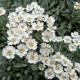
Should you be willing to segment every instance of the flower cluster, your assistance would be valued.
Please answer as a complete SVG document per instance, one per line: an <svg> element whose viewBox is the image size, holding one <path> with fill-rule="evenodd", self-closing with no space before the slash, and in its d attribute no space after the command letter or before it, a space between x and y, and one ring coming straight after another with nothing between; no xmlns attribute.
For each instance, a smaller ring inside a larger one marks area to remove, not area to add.
<svg viewBox="0 0 80 80"><path fill-rule="evenodd" d="M6 25L8 29L7 32L8 36L7 39L8 47L7 45L4 49L3 47L2 55L8 59L12 59L15 58L16 55L20 57L20 58L24 58L23 57L27 59L28 63L33 64L40 63L39 68L39 70L44 70L45 77L48 79L51 79L55 77L59 78L59 80L69 80L67 79L75 80L79 80L79 79L76 72L80 72L80 64L78 63L74 63L73 65L73 62L63 55L62 54L60 51L58 52L57 53L51 43L60 42L68 43L69 45L69 49L72 53L72 51L76 51L78 49L76 48L80 46L80 36L78 32L71 33L71 36L64 36L66 37L57 36L55 32L56 32L57 27L54 25L55 21L55 20L52 16L48 16L50 15L44 13L44 8L40 7L36 2L32 2L31 4L26 6L26 8L20 7L16 8L15 11L15 12L10 13L8 17L9 21Z"/></svg>

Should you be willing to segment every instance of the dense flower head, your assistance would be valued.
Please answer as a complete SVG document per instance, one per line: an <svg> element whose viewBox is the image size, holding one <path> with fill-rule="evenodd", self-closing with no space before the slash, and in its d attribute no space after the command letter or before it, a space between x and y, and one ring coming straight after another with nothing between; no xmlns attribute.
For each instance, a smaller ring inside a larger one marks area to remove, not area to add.
<svg viewBox="0 0 80 80"><path fill-rule="evenodd" d="M32 3L26 6L26 8L21 7L21 6L15 9L15 12L13 12L9 13L8 18L9 22L6 25L7 29L8 27L7 34L8 34L7 41L8 47L7 45L4 49L3 47L2 55L8 59L12 59L15 58L15 55L19 56L22 60L23 57L26 58L28 63L33 64L39 63L40 64L38 68L43 71L44 71L44 74L47 79L51 79L55 77L59 78L59 80L67 80L69 79L74 80L78 80L78 77L76 71L80 72L80 64L78 63L74 63L73 65L73 62L65 56L64 57L63 52L60 52L60 49L56 50L55 51L55 47L53 47L54 43L53 45L54 42L56 46L56 43L63 43L68 45L68 51L73 52L77 51L77 50L80 46L80 37L79 33L75 31L70 34L72 35L69 36L67 35L63 37L59 36L56 35L57 26L54 24L56 20L55 20L53 16L49 16L48 14L45 14L45 12L44 8L40 7L36 2L32 2Z"/></svg>

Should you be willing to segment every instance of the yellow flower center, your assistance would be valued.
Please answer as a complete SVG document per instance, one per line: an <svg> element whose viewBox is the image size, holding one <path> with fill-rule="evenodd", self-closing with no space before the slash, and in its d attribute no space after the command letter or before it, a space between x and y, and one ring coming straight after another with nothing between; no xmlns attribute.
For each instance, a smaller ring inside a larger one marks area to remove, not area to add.
<svg viewBox="0 0 80 80"><path fill-rule="evenodd" d="M12 30L11 29L10 34L14 34L14 31Z"/></svg>
<svg viewBox="0 0 80 80"><path fill-rule="evenodd" d="M34 43L33 42L29 42L29 46L32 47L34 46Z"/></svg>
<svg viewBox="0 0 80 80"><path fill-rule="evenodd" d="M19 50L20 53L23 53L25 51L24 48L21 47Z"/></svg>
<svg viewBox="0 0 80 80"><path fill-rule="evenodd" d="M30 57L31 60L34 60L35 58L34 54L33 56L32 54Z"/></svg>
<svg viewBox="0 0 80 80"><path fill-rule="evenodd" d="M11 56L12 55L12 51L10 50L8 50L7 53L8 56Z"/></svg>
<svg viewBox="0 0 80 80"><path fill-rule="evenodd" d="M48 72L48 76L52 76L52 73L50 72Z"/></svg>
<svg viewBox="0 0 80 80"><path fill-rule="evenodd" d="M10 40L10 41L14 43L15 41L16 43L16 39L14 38Z"/></svg>
<svg viewBox="0 0 80 80"><path fill-rule="evenodd" d="M2 14L2 10L0 10L0 14Z"/></svg>

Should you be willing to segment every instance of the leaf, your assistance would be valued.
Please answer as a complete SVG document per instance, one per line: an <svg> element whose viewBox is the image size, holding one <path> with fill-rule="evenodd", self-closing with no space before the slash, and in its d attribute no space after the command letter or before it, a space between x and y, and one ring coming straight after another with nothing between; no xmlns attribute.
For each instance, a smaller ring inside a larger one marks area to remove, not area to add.
<svg viewBox="0 0 80 80"><path fill-rule="evenodd" d="M32 70L38 70L38 66L36 64L32 64L31 67Z"/></svg>

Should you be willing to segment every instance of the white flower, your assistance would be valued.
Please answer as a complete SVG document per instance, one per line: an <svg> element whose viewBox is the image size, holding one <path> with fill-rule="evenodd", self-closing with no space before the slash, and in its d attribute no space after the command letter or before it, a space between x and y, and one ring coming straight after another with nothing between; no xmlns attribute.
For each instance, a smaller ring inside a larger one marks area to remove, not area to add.
<svg viewBox="0 0 80 80"><path fill-rule="evenodd" d="M33 30L38 30L36 31L43 30L44 26L43 28L43 23L39 21L36 22L38 23L32 23L32 26Z"/></svg>
<svg viewBox="0 0 80 80"><path fill-rule="evenodd" d="M65 43L71 43L71 39L72 40L70 36L66 36L63 38L64 42Z"/></svg>
<svg viewBox="0 0 80 80"><path fill-rule="evenodd" d="M41 48L51 48L51 45L50 44L42 43L41 44Z"/></svg>
<svg viewBox="0 0 80 80"><path fill-rule="evenodd" d="M9 20L15 20L15 19L17 15L17 13L15 12L9 13L9 17L8 15Z"/></svg>
<svg viewBox="0 0 80 80"><path fill-rule="evenodd" d="M29 34L25 32L24 32L19 35L21 42L25 42L29 37Z"/></svg>
<svg viewBox="0 0 80 80"><path fill-rule="evenodd" d="M6 12L6 10L2 7L0 7L0 16L5 14Z"/></svg>
<svg viewBox="0 0 80 80"><path fill-rule="evenodd" d="M79 46L80 44L80 38L75 38L74 37L73 42L76 46Z"/></svg>
<svg viewBox="0 0 80 80"><path fill-rule="evenodd" d="M13 59L15 55L15 48L12 46L5 46L7 47L3 48L2 55L8 59Z"/></svg>
<svg viewBox="0 0 80 80"><path fill-rule="evenodd" d="M35 18L35 16L30 14L26 14L24 17L24 21L27 22L33 22Z"/></svg>
<svg viewBox="0 0 80 80"><path fill-rule="evenodd" d="M76 2L75 1L74 8L77 9L75 10L80 9L80 3Z"/></svg>
<svg viewBox="0 0 80 80"><path fill-rule="evenodd" d="M71 62L72 61L67 58L68 57L63 57L65 58L61 61L62 65L67 67L68 66L73 66L73 63Z"/></svg>
<svg viewBox="0 0 80 80"><path fill-rule="evenodd" d="M80 72L80 64L76 62L74 66L75 66L74 69Z"/></svg>
<svg viewBox="0 0 80 80"><path fill-rule="evenodd" d="M75 37L79 37L79 33L75 31L71 33L71 36L75 38Z"/></svg>
<svg viewBox="0 0 80 80"><path fill-rule="evenodd" d="M46 69L45 72L45 76L47 79L51 79L55 77L55 76L54 72L52 68L48 68L50 69Z"/></svg>
<svg viewBox="0 0 80 80"><path fill-rule="evenodd" d="M37 53L33 51L29 51L26 57L27 58L29 63L34 63L35 65L38 61L38 54Z"/></svg>
<svg viewBox="0 0 80 80"><path fill-rule="evenodd" d="M17 26L20 28L26 29L27 26L26 23L21 23Z"/></svg>
<svg viewBox="0 0 80 80"><path fill-rule="evenodd" d="M30 5L27 5L26 9L27 11L28 12L32 10L34 8Z"/></svg>
<svg viewBox="0 0 80 80"><path fill-rule="evenodd" d="M70 79L73 80L79 80L77 74L75 73L71 75L70 74Z"/></svg>
<svg viewBox="0 0 80 80"><path fill-rule="evenodd" d="M68 74L73 75L75 72L75 70L71 68L73 67L69 66L64 70L68 72Z"/></svg>
<svg viewBox="0 0 80 80"><path fill-rule="evenodd" d="M17 15L15 19L16 22L18 23L22 21L23 19L21 15Z"/></svg>
<svg viewBox="0 0 80 80"><path fill-rule="evenodd" d="M21 5L20 7L19 7L15 9L17 11L15 12L20 12L24 10L24 7L23 9Z"/></svg>
<svg viewBox="0 0 80 80"><path fill-rule="evenodd" d="M17 23L14 21L8 21L10 22L5 25L9 28L16 27L17 27Z"/></svg>
<svg viewBox="0 0 80 80"><path fill-rule="evenodd" d="M42 48L41 47L40 52L43 56L49 56L50 52L50 49L46 48Z"/></svg>
<svg viewBox="0 0 80 80"><path fill-rule="evenodd" d="M33 2L32 1L31 6L35 8L37 6L38 6L37 2Z"/></svg>
<svg viewBox="0 0 80 80"><path fill-rule="evenodd" d="M15 36L12 36L8 37L8 45L15 45L19 43L20 41L19 37Z"/></svg>
<svg viewBox="0 0 80 80"><path fill-rule="evenodd" d="M36 50L37 48L37 41L36 43L35 39L27 39L26 44L29 49L31 49Z"/></svg>
<svg viewBox="0 0 80 80"><path fill-rule="evenodd" d="M64 58L64 57L60 52L56 52L54 56L53 57L55 61L61 62Z"/></svg>
<svg viewBox="0 0 80 80"><path fill-rule="evenodd" d="M16 28L16 33L17 35L22 33L26 30L23 28L18 28L20 27Z"/></svg>
<svg viewBox="0 0 80 80"><path fill-rule="evenodd" d="M43 33L42 31L42 37L43 41L48 42L52 40L53 34L53 33L47 30L46 29ZM54 33L54 35L55 35L55 34Z"/></svg>
<svg viewBox="0 0 80 80"><path fill-rule="evenodd" d="M72 52L77 50L77 48L75 44L74 43L70 43L72 44L69 44L69 50Z"/></svg>
<svg viewBox="0 0 80 80"><path fill-rule="evenodd" d="M53 69L56 74L59 74L63 72L63 66L61 64L57 64L53 66Z"/></svg>
<svg viewBox="0 0 80 80"><path fill-rule="evenodd" d="M47 14L45 17L45 20L48 24L53 25L55 21L55 20L51 15L50 18Z"/></svg>
<svg viewBox="0 0 80 80"><path fill-rule="evenodd" d="M12 28L8 30L7 31L8 36L11 36L16 34L16 29L14 28Z"/></svg>
<svg viewBox="0 0 80 80"><path fill-rule="evenodd" d="M63 41L62 37L60 36L61 37L56 37L56 41L59 42Z"/></svg>
<svg viewBox="0 0 80 80"><path fill-rule="evenodd" d="M36 18L41 21L44 20L44 15L42 14L36 14Z"/></svg>
<svg viewBox="0 0 80 80"><path fill-rule="evenodd" d="M41 60L44 65L49 65L50 57L42 57L42 60Z"/></svg>
<svg viewBox="0 0 80 80"><path fill-rule="evenodd" d="M30 34L34 31L33 30L31 27L26 27L26 29L25 29L28 34Z"/></svg>
<svg viewBox="0 0 80 80"><path fill-rule="evenodd" d="M64 72L58 75L57 76L59 80L69 80L69 74L66 72Z"/></svg>
<svg viewBox="0 0 80 80"><path fill-rule="evenodd" d="M27 54L28 49L25 44L20 44L16 47L19 49L15 52L18 52L16 53L19 57L23 58L21 57L25 56L25 54Z"/></svg>
<svg viewBox="0 0 80 80"><path fill-rule="evenodd" d="M48 60L48 66L53 67L54 67L55 63L55 60L53 58L50 58L49 62Z"/></svg>
<svg viewBox="0 0 80 80"><path fill-rule="evenodd" d="M56 32L54 31L58 28L57 27L52 25L48 25L47 31L48 30L52 32Z"/></svg>

